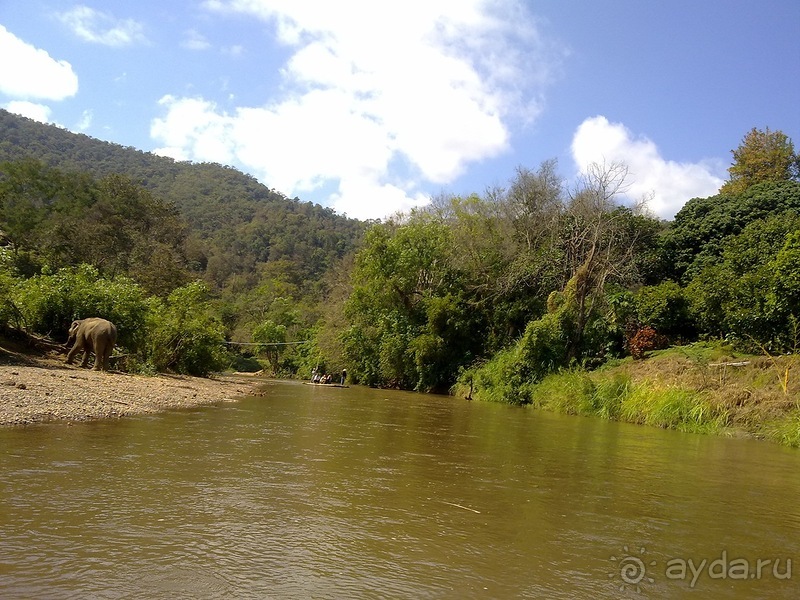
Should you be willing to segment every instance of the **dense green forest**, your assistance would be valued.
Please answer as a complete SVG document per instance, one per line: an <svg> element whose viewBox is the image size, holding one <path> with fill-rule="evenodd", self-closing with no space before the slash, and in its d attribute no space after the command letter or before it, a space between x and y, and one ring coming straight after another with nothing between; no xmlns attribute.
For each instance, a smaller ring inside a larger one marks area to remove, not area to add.
<svg viewBox="0 0 800 600"><path fill-rule="evenodd" d="M566 189L551 160L534 171L520 168L506 189L491 190L482 196L441 198L402 221L372 226L357 256L349 296L344 304L342 322L347 324L342 351L355 376L372 385L391 385L422 390L450 388L456 380L469 397L520 403L533 402L533 387L549 373L572 367L593 368L609 359L629 355L639 357L656 348L703 339L723 339L739 347L776 354L793 351L797 347L800 312L800 188L797 156L789 139L779 132L752 130L744 139L731 169L731 179L715 197L690 199L671 223L659 222L638 207L622 204L628 172L624 165L595 165L573 189Z"/></svg>
<svg viewBox="0 0 800 600"><path fill-rule="evenodd" d="M329 370L347 369L352 382L426 391L459 390L470 397L524 404L534 402L534 389L550 372L593 368L624 355L640 358L655 348L713 338L769 355L796 351L800 324L800 162L790 139L778 131L752 129L733 152L730 178L714 197L689 199L671 223L659 220L626 198L628 174L625 164L594 165L579 181L567 187L554 160L516 171L505 186L464 197L441 195L426 208L383 222L365 223L339 216L329 209L288 198L233 169L217 165L181 163L89 138L0 112L0 325L62 339L72 318L101 315L116 321L131 368L204 374L224 368L241 368L250 355L273 374L307 377L312 367Z"/></svg>
<svg viewBox="0 0 800 600"><path fill-rule="evenodd" d="M112 308L101 303L76 305L64 297L72 293L79 297L90 271L104 283L96 285L98 292L124 280L141 302L166 302L171 294L187 285L202 286L204 311L214 314L213 340L249 344L256 331L264 342L311 340L323 301L333 282L329 278L357 247L368 224L341 216L319 205L290 199L234 169L215 164L182 163L43 124L0 110L0 241L3 305L2 322L33 332L62 337L72 318L100 313L116 320L127 333L149 339L142 319L130 317L154 312L142 309ZM50 286L52 295L63 297L54 315L45 318L29 306L34 295L19 289L34 286ZM311 349L288 347L282 372L295 372ZM232 358L225 353L207 352L217 360L193 371L205 373L226 366ZM140 345L126 348L147 364L153 361ZM177 359L166 357L152 368L180 368ZM186 348L186 341L175 337L171 345Z"/></svg>

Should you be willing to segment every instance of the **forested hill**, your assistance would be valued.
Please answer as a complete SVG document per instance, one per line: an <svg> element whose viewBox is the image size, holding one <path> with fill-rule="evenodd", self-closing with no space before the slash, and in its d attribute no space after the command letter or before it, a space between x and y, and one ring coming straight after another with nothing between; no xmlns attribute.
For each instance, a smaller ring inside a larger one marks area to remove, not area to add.
<svg viewBox="0 0 800 600"><path fill-rule="evenodd" d="M0 108L0 162L32 158L61 171L87 173L96 179L122 174L152 193L155 198L176 208L188 227L187 247L208 280L223 288L234 278L248 289L259 283L259 266L268 263L280 264L283 271L289 270L296 276L319 278L339 259L355 247L365 228L365 223L338 215L332 210L319 205L288 198L238 170L217 164L179 162L132 148L106 142L12 114Z"/></svg>

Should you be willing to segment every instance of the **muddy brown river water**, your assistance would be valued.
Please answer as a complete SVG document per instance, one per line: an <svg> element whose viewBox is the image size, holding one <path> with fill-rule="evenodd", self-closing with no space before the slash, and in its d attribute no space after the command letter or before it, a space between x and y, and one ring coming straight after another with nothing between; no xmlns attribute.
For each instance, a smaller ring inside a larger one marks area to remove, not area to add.
<svg viewBox="0 0 800 600"><path fill-rule="evenodd" d="M693 435L502 405L471 403L446 397L359 388L330 388L272 381L263 396L188 411L72 425L62 423L0 429L0 598L565 598L800 598L800 452L764 442Z"/></svg>

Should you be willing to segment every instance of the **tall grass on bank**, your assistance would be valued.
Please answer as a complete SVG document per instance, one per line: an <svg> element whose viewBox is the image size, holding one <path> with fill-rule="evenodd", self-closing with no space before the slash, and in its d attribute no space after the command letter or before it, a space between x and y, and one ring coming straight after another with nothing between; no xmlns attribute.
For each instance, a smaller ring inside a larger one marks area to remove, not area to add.
<svg viewBox="0 0 800 600"><path fill-rule="evenodd" d="M742 353L723 342L705 341L653 352L644 360L624 359L613 361L594 371L574 369L538 376L520 368L520 357L513 348L505 352L500 360L493 360L465 373L453 390L454 394L478 400L524 404L558 413L592 416L690 432L750 436L800 448L800 354L767 357Z"/></svg>
<svg viewBox="0 0 800 600"><path fill-rule="evenodd" d="M800 408L784 419L771 421L764 424L759 431L760 436L778 443L784 445L796 448L800 448Z"/></svg>
<svg viewBox="0 0 800 600"><path fill-rule="evenodd" d="M591 377L586 372L574 371L549 375L532 390L533 406L559 413L596 416L611 420L616 420L696 433L714 433L722 429L729 421L726 409L714 405L699 392L677 387L662 387L649 382L634 383L628 374L617 372Z"/></svg>

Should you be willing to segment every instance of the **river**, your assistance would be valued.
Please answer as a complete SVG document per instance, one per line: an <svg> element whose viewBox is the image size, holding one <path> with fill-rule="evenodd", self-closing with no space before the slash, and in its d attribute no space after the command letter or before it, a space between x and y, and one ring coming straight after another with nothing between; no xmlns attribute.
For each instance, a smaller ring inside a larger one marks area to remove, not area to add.
<svg viewBox="0 0 800 600"><path fill-rule="evenodd" d="M764 442L687 434L589 418L563 416L529 409L393 391L269 382L263 396L191 410L117 420L73 424L59 423L0 429L0 598L348 598L799 598L800 589L800 452Z"/></svg>

